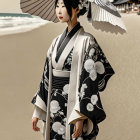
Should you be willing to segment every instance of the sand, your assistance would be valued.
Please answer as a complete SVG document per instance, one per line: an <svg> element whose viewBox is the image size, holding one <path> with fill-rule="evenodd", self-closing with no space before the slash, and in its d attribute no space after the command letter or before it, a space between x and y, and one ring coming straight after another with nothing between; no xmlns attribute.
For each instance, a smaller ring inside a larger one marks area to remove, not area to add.
<svg viewBox="0 0 140 140"><path fill-rule="evenodd" d="M39 85L41 78L45 61L46 54L49 47L53 38L64 31L66 24L58 23L60 24L48 24L30 32L16 34L3 36L0 37L0 95L1 93L0 104L1 115L0 139L7 140L43 140L41 132L35 132L32 130L31 119L34 107L31 103L31 100L37 89ZM140 74L140 58L139 60L140 52L140 40L139 36L140 32L140 16L133 14L122 14L123 19L126 26L128 30L127 34L122 35L120 34L117 35L103 32L93 29L93 27L84 20L86 19L80 19L81 24L84 27L85 31L92 33L94 35L116 73L111 78L108 83L106 90L104 92L100 93L104 109L105 109L107 116L106 120L103 123L99 124L99 134L96 140L139 140L140 138L139 132L140 126L140 120L139 122L140 114L140 92L139 88L140 82L139 78ZM41 123L39 120L39 125L41 128Z"/></svg>

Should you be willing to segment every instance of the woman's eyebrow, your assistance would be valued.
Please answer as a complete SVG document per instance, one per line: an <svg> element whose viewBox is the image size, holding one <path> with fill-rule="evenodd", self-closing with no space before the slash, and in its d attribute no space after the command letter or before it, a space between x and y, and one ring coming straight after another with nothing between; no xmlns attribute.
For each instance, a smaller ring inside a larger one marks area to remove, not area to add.
<svg viewBox="0 0 140 140"><path fill-rule="evenodd" d="M61 2L61 4L64 4L64 2ZM59 2L58 3L59 5Z"/></svg>

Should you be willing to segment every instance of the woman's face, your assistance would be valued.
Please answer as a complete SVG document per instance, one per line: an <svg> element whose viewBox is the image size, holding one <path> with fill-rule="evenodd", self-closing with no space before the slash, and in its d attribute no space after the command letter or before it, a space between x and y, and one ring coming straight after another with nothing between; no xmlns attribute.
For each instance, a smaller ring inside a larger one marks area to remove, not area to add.
<svg viewBox="0 0 140 140"><path fill-rule="evenodd" d="M66 8L63 2L63 0L58 0L56 7L56 12L57 18L58 18L60 22L68 22L70 18L70 16L69 16Z"/></svg>

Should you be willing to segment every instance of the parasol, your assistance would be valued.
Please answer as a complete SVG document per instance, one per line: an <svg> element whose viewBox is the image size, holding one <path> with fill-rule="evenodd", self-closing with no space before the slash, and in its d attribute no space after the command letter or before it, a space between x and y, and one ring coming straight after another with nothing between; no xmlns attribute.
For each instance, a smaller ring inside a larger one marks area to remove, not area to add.
<svg viewBox="0 0 140 140"><path fill-rule="evenodd" d="M87 16L88 21L92 24L95 29L99 30L99 29L106 32L119 33L117 32L122 33L126 32L126 28L122 20L121 16L114 5L108 0L80 0L80 4L79 2L80 7L86 7L87 12L85 13L88 13ZM31 14L32 15L40 16L43 19L54 22L55 23L59 22L59 20L56 15L55 10L55 0L20 0L20 5L22 12Z"/></svg>

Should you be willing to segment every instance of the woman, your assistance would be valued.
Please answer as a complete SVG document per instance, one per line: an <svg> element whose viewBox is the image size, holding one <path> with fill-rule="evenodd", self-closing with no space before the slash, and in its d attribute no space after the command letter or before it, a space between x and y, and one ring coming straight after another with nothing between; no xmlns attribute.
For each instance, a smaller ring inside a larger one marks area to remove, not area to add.
<svg viewBox="0 0 140 140"><path fill-rule="evenodd" d="M61 23L65 23L66 22L68 26L63 33L59 35L53 40L51 45L47 53L46 60L42 77L39 88L32 100L32 102L35 106L34 113L32 119L32 127L34 131L41 131L37 126L38 119L44 121L44 130L43 134L45 140L95 140L98 133L99 129L97 124L104 120L106 116L105 112L102 106L101 100L99 95L99 91L103 91L105 89L107 82L111 76L115 73L97 42L95 38L89 33L85 32L83 28L77 20L77 18L85 12L85 9L79 10L78 6L79 2L78 0L56 0L55 3L56 14ZM50 90L51 88L51 94L49 98L49 95Z"/></svg>

